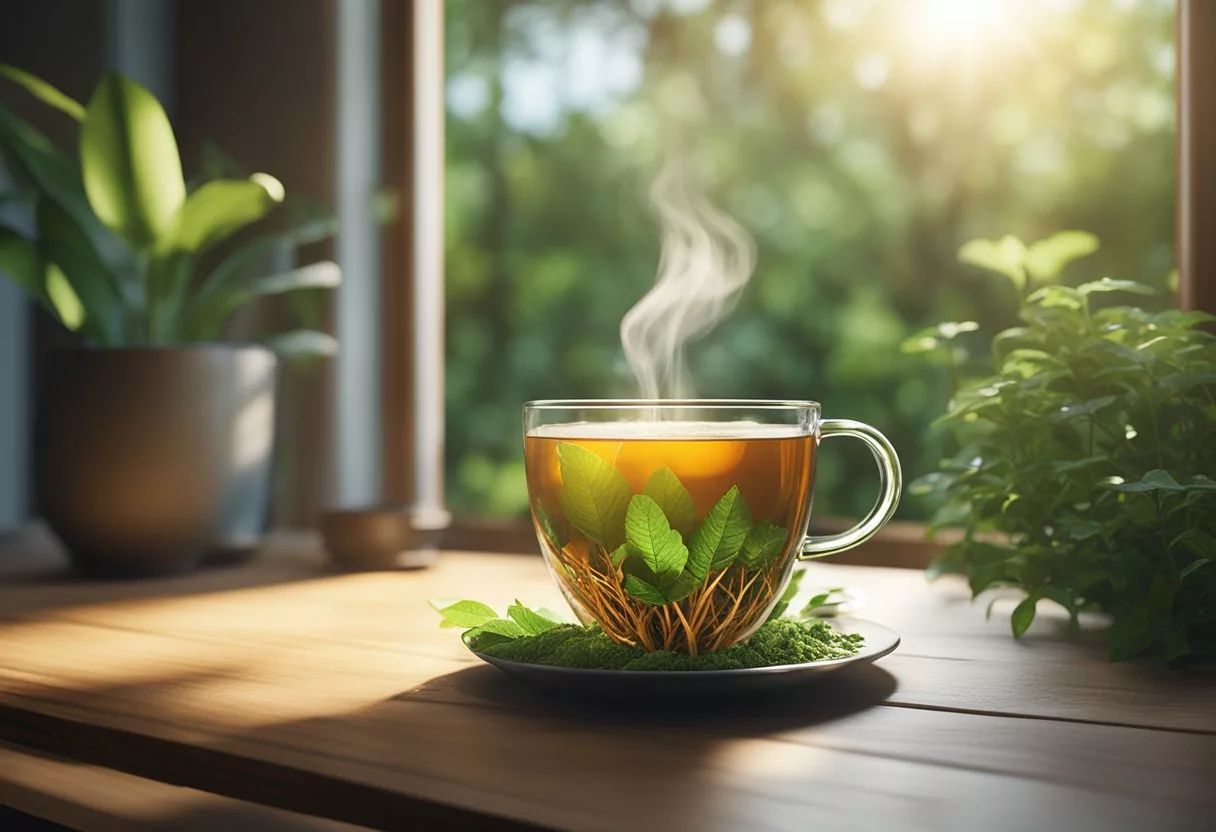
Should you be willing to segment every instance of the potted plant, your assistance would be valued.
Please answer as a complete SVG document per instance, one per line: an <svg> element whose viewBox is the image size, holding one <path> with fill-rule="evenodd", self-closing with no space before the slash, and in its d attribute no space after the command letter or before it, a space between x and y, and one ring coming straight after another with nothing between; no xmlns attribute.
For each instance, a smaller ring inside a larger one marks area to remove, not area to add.
<svg viewBox="0 0 1216 832"><path fill-rule="evenodd" d="M933 575L950 572L966 575L974 596L991 587L1014 587L1025 595L1010 617L1013 636L1020 637L1033 622L1039 601L1054 602L1068 611L1075 630L1080 612L1095 611L1110 615L1109 646L1111 661L1152 654L1171 664L1206 664L1216 660L1216 444L1216 336L1200 328L1216 316L1174 309L1156 313L1132 306L1098 305L1108 293L1153 294L1149 286L1107 278L1070 287L1058 279L1066 264L1097 249L1097 238L1081 232L1065 232L1028 246L1013 237L968 242L960 251L961 259L1006 277L1018 293L1023 326L1000 332L991 343L992 366L984 376L961 384L940 421L958 440L959 452L909 489L943 498L930 528L961 528L962 538L945 549L931 569ZM912 336L904 351L923 354L958 378L967 364L960 342L979 326L968 322L942 324Z"/></svg>
<svg viewBox="0 0 1216 832"><path fill-rule="evenodd" d="M109 575L138 576L189 570L216 547L255 541L264 523L273 437L276 355L332 354L337 344L324 333L302 330L269 337L261 343L226 343L233 314L251 301L269 295L338 285L337 265L327 261L266 274L270 259L334 234L333 219L313 216L279 233L255 238L228 252L217 248L235 233L261 220L285 200L284 187L268 174L207 179L191 187L185 181L175 136L163 108L149 90L118 74L105 74L85 105L23 71L0 64L0 74L78 123L78 155L61 153L40 133L0 103L0 155L17 190L6 197L31 206L33 235L0 226L0 271L13 279L74 336L75 346L54 352L45 369L35 424L35 473L38 507L82 571Z"/></svg>

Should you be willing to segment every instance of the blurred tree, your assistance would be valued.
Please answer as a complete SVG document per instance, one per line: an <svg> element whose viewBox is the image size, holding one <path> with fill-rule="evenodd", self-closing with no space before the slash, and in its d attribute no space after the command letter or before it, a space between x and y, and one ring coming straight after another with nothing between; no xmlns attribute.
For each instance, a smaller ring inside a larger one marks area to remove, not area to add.
<svg viewBox="0 0 1216 832"><path fill-rule="evenodd" d="M658 259L657 230L646 203L647 187L670 146L685 147L712 198L756 235L759 264L734 315L689 350L697 392L705 396L816 398L829 414L869 421L891 436L911 477L933 467L942 450L927 425L945 407L946 383L897 348L909 333L936 321L974 319L988 332L1011 324L1017 304L955 257L962 240L1008 232L1032 239L1062 228L1085 228L1103 239L1102 251L1074 268L1079 281L1108 275L1163 286L1174 262L1174 3L1160 0L447 0L448 499L458 513L507 514L526 512L519 407L526 399L625 396L636 392L619 352L619 319L653 282ZM816 509L823 514L861 514L873 500L873 477L865 450L840 443L821 456ZM920 517L926 509L910 498L902 515ZM979 355L987 345L962 338Z"/></svg>

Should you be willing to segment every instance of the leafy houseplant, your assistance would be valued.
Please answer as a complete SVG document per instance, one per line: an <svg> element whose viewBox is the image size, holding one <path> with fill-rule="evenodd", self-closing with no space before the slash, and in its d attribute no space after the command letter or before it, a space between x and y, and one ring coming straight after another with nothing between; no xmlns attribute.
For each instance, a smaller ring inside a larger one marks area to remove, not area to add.
<svg viewBox="0 0 1216 832"><path fill-rule="evenodd" d="M36 471L42 511L81 565L99 570L135 574L186 568L210 545L237 532L248 538L262 520L273 422L274 351L287 355L332 354L337 344L325 333L303 330L268 337L266 345L222 344L234 313L258 297L338 285L339 269L328 261L266 274L268 262L290 256L298 246L329 238L335 231L333 219L313 214L282 232L256 238L225 254L217 248L239 231L261 220L285 200L284 187L269 174L216 178L187 186L176 141L164 109L149 91L123 75L105 74L84 106L28 72L0 64L0 75L78 123L78 154L62 154L39 132L0 103L0 155L17 190L0 198L31 206L35 235L0 226L0 268L66 328L75 332L84 347L60 352L51 363L37 423Z"/></svg>
<svg viewBox="0 0 1216 832"><path fill-rule="evenodd" d="M1034 621L1038 600L1051 600L1068 610L1075 629L1079 612L1093 610L1110 614L1110 658L1117 661L1148 653L1175 664L1209 663L1216 655L1216 431L1216 337L1198 327L1216 320L1208 314L1171 310L1154 314L1130 305L1096 308L1096 299L1110 292L1152 294L1152 288L1128 281L1105 279L1073 287L1058 282L1065 264L1096 249L1097 239L1079 232L1066 232L1028 246L1014 238L971 241L960 250L961 259L1007 277L1019 294L1022 326L999 333L992 342L993 373L961 385L939 423L954 431L962 450L912 487L943 498L931 528L961 527L963 539L945 549L931 568L932 575L951 572L967 575L974 596L991 587L1013 586L1026 594L1011 615L1012 634L1019 638ZM968 322L943 324L913 336L903 345L960 375L966 360L959 342L978 327Z"/></svg>

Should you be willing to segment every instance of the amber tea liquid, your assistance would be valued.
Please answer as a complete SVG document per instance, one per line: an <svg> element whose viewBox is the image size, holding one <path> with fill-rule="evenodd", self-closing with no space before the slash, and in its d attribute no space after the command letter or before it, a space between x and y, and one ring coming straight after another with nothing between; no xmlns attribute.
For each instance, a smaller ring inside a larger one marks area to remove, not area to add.
<svg viewBox="0 0 1216 832"><path fill-rule="evenodd" d="M620 579L609 574L606 547L589 539L564 516L561 494L564 485L558 447L567 442L590 451L622 475L635 495L643 492L654 473L665 466L678 477L692 499L698 523L733 486L738 488L754 523L769 521L787 531L780 555L771 559L770 573L747 585L751 577L740 567L718 582L726 604L716 616L730 618L730 581L738 579L738 597L758 598L758 603L732 613L757 619L730 623L735 631L757 627L769 605L763 592L773 593L782 585L792 563L791 552L804 538L810 514L817 440L804 426L732 422L696 422L660 421L557 424L535 428L525 436L525 460L533 513L549 564L566 595L585 622L602 619L604 601L593 597L597 586ZM667 615L661 610L656 613L626 597L620 603L650 614ZM682 603L680 614L695 612L696 597ZM717 619L706 621L706 643L713 641L708 627Z"/></svg>

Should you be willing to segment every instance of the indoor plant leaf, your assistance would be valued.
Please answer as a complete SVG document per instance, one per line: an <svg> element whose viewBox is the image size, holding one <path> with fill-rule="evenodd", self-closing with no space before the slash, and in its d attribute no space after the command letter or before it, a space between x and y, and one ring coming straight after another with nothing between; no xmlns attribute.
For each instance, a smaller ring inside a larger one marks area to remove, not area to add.
<svg viewBox="0 0 1216 832"><path fill-rule="evenodd" d="M63 325L70 331L78 331L86 320L86 312L84 306L61 269L53 262L47 262L46 267L45 288L50 304Z"/></svg>
<svg viewBox="0 0 1216 832"><path fill-rule="evenodd" d="M266 275L229 288L225 291L214 292L207 295L199 294L189 302L184 313L186 330L197 338L216 338L220 337L229 318L232 314L255 298L313 288L333 288L341 283L341 273L336 263L329 261L322 261L285 272Z"/></svg>
<svg viewBox="0 0 1216 832"><path fill-rule="evenodd" d="M14 115L0 103L0 154L8 164L9 173L34 197L52 200L86 235L94 248L113 272L131 266L130 252L94 214L85 194L79 169L71 158L55 150L47 138Z"/></svg>
<svg viewBox="0 0 1216 832"><path fill-rule="evenodd" d="M565 518L589 539L600 544L610 551L616 549L625 539L625 517L632 494L627 480L616 468L593 452L582 446L571 442L561 442L556 446L562 482L559 498Z"/></svg>
<svg viewBox="0 0 1216 832"><path fill-rule="evenodd" d="M678 531L672 529L662 509L655 500L643 493L632 497L628 505L625 522L626 542L631 553L639 556L648 568L659 577L681 573L688 560L688 551Z"/></svg>
<svg viewBox="0 0 1216 832"><path fill-rule="evenodd" d="M44 284L44 266L35 245L12 229L0 226L0 272L12 278L16 284L37 300L45 303Z"/></svg>
<svg viewBox="0 0 1216 832"><path fill-rule="evenodd" d="M331 357L339 352L339 344L336 338L326 333L310 330L295 330L289 332L270 335L261 339L264 345L280 356L293 359Z"/></svg>
<svg viewBox="0 0 1216 832"><path fill-rule="evenodd" d="M185 199L185 186L176 140L163 107L147 89L130 79L112 72L103 76L88 103L80 134L80 159L85 191L95 213L103 222L137 249L146 248L166 232Z"/></svg>
<svg viewBox="0 0 1216 832"><path fill-rule="evenodd" d="M215 180L207 182L187 197L178 210L166 232L156 242L157 252L162 255L171 251L199 252L225 239L242 228L262 218L283 199L283 187L277 180L264 174L255 174L252 178L241 180Z"/></svg>
<svg viewBox="0 0 1216 832"><path fill-rule="evenodd" d="M40 242L45 259L56 264L86 311L82 328L87 335L103 344L116 344L122 341L122 308L119 295L107 268L85 234L67 213L61 210L54 201L44 198L39 200L36 215L41 234ZM61 291L59 297L67 297Z"/></svg>
<svg viewBox="0 0 1216 832"><path fill-rule="evenodd" d="M696 523L696 507L690 494L671 468L665 466L656 470L649 479L643 492L657 503L666 517L672 528L676 529L686 540L691 533Z"/></svg>
<svg viewBox="0 0 1216 832"><path fill-rule="evenodd" d="M0 63L0 75L7 78L22 87L45 104L59 110L78 121L83 120L85 113L85 109L80 103L63 93L54 86L30 73L8 64Z"/></svg>
<svg viewBox="0 0 1216 832"><path fill-rule="evenodd" d="M709 563L709 568L714 570L726 568L736 557L752 526L751 512L737 486L732 486L720 500L710 509L702 523L694 533L690 542L690 560Z"/></svg>

